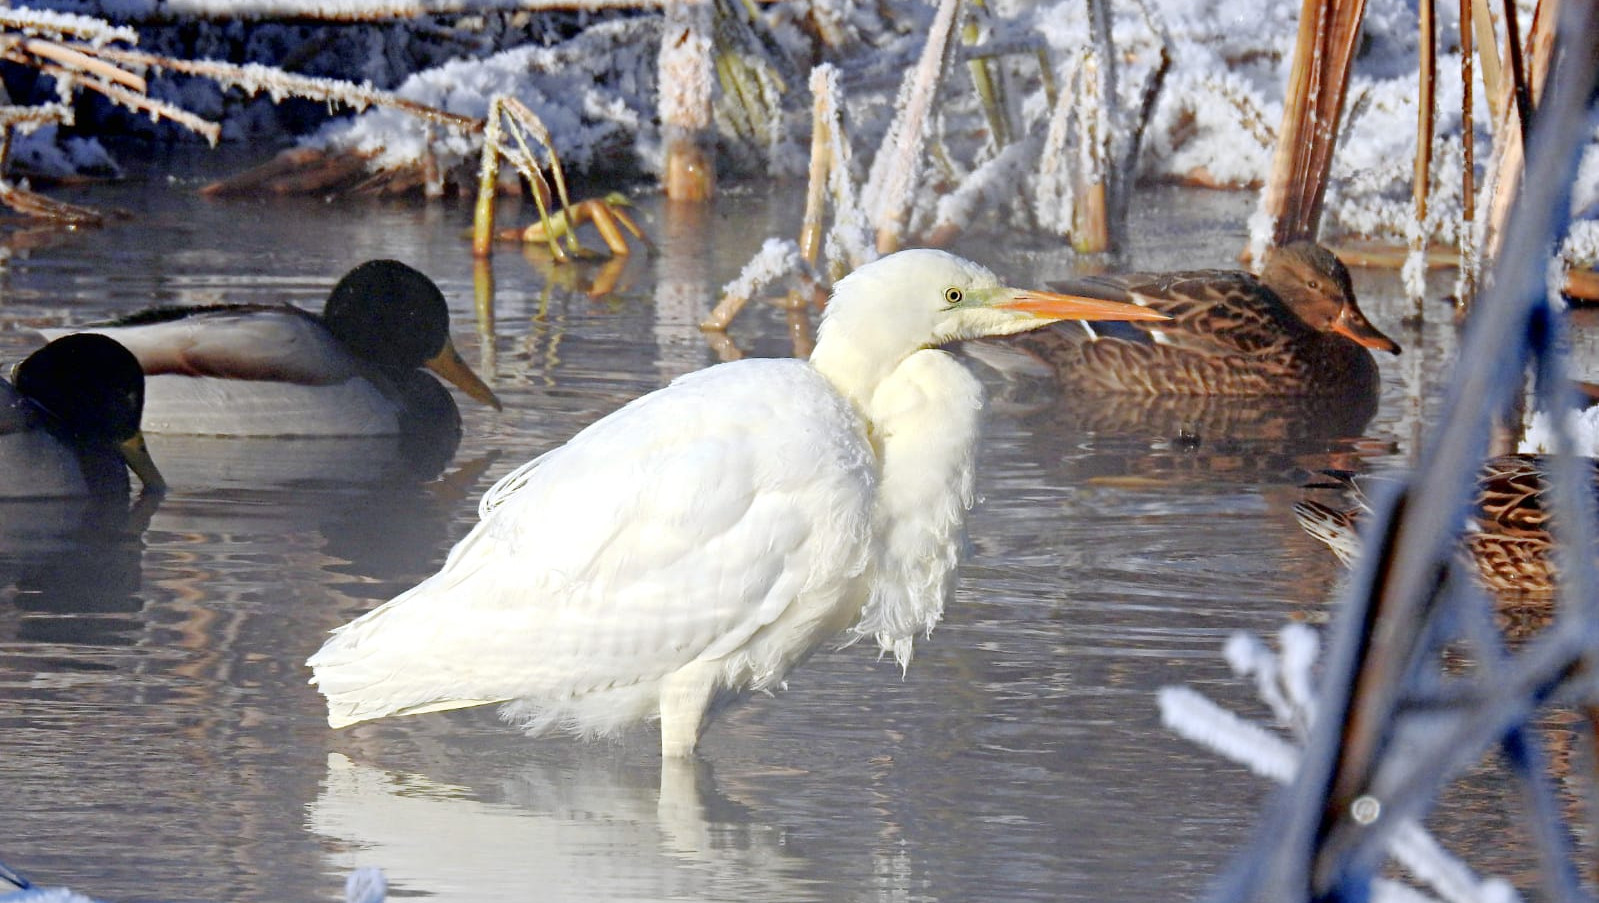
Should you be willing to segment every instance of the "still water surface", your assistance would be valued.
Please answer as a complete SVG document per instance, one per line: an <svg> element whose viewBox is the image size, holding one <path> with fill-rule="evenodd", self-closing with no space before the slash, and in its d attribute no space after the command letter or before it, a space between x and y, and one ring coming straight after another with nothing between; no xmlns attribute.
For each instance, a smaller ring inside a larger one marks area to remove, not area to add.
<svg viewBox="0 0 1599 903"><path fill-rule="evenodd" d="M1322 612L1337 574L1332 557L1302 534L1289 513L1305 475L1321 467L1404 463L1453 346L1445 310L1432 308L1424 333L1398 326L1405 309L1392 273L1356 273L1368 314L1407 347L1405 358L1382 360L1385 392L1374 418L1337 411L1285 419L1224 410L1184 440L1171 413L1055 398L986 373L994 395L969 555L955 605L904 677L865 646L818 654L778 697L755 697L725 711L705 735L700 763L661 770L653 731L606 743L523 739L485 710L394 720L332 733L302 663L327 631L430 574L474 519L477 497L499 476L631 398L718 359L695 325L764 237L795 232L795 195L729 194L706 212L641 202L660 254L628 261L613 295L589 297L597 266L559 270L508 246L495 258L492 335L476 322L465 204L203 201L190 179L152 179L65 193L68 199L132 209L134 218L109 229L20 241L0 277L0 358L14 362L39 344L34 327L95 320L155 303L287 300L316 309L337 276L368 257L398 256L435 277L452 303L458 342L506 402L500 415L462 398L463 438L439 476L385 443L152 439L152 450L174 488L158 503L0 505L0 857L34 878L113 900L332 900L352 867L382 866L394 895L454 900L1178 900L1198 894L1248 834L1265 786L1159 727L1153 691L1181 681L1255 713L1218 656L1230 631L1274 632L1287 617ZM1152 193L1139 212L1133 266L1229 265L1253 198L1166 190ZM1023 283L1068 272L1072 262L1044 241L987 235L955 248ZM788 354L789 322L775 307L752 307L732 332L745 354Z"/></svg>

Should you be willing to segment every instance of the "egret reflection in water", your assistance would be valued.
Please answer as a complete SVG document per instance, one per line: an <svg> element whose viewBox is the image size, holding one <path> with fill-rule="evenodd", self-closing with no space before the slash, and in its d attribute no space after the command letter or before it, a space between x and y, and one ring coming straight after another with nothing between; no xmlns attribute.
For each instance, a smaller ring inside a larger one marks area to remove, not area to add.
<svg viewBox="0 0 1599 903"><path fill-rule="evenodd" d="M469 787L358 763L340 753L330 753L322 788L306 813L307 826L342 851L328 855L328 869L336 874L363 865L383 865L392 890L483 902L527 900L530 890L543 902L607 899L818 899L802 878L805 863L784 846L784 833L720 794L708 764L665 759L657 782L653 769L619 764L606 756L578 755L515 763L487 784ZM504 870L492 887L481 880L484 862Z"/></svg>

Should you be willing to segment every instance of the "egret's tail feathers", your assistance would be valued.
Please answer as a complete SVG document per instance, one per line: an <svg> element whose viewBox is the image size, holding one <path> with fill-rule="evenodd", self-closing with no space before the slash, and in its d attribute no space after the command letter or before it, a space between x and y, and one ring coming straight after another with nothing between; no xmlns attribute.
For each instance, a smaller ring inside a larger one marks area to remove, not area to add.
<svg viewBox="0 0 1599 903"><path fill-rule="evenodd" d="M331 728L338 729L366 721L384 717L420 714L493 704L507 701L502 699L473 699L445 700L416 705L395 707L375 707L367 700L343 700L330 697L328 701L328 722Z"/></svg>

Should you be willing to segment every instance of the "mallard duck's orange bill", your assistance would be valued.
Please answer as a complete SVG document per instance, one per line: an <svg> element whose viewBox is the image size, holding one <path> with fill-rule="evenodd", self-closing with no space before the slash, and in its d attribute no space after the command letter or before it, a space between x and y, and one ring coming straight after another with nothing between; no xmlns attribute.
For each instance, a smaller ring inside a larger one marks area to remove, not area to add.
<svg viewBox="0 0 1599 903"><path fill-rule="evenodd" d="M167 485L148 451L142 432L139 432L119 445L119 450L128 466L141 481L146 492L162 493L166 491Z"/></svg>
<svg viewBox="0 0 1599 903"><path fill-rule="evenodd" d="M1093 321L1157 321L1171 319L1167 315L1133 304L1039 290L1017 290L1011 298L998 306L1008 309L1031 314L1043 319Z"/></svg>
<svg viewBox="0 0 1599 903"><path fill-rule="evenodd" d="M1402 352L1399 344L1378 330L1369 322L1358 308L1346 303L1331 326L1333 331L1346 337L1365 347L1388 352L1397 355Z"/></svg>
<svg viewBox="0 0 1599 903"><path fill-rule="evenodd" d="M431 359L425 362L426 367L457 386L469 396L499 411L503 409L500 401L492 390L474 373L461 357L451 341L447 338L444 347Z"/></svg>

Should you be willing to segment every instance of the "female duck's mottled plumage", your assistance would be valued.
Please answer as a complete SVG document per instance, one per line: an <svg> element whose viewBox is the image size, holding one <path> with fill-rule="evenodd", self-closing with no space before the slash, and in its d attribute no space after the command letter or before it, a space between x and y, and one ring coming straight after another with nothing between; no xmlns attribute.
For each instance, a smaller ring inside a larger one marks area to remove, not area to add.
<svg viewBox="0 0 1599 903"><path fill-rule="evenodd" d="M216 435L385 435L406 432L408 423L420 416L437 416L437 403L414 400L419 367L434 370L473 397L498 409L498 399L462 361L450 338L448 305L438 287L424 274L396 260L374 260L354 268L335 285L320 316L286 305L248 304L153 308L116 321L76 330L111 336L134 352L147 377L145 428L152 432Z"/></svg>
<svg viewBox="0 0 1599 903"><path fill-rule="evenodd" d="M1477 495L1463 541L1481 583L1507 601L1549 598L1556 588L1555 550L1544 500L1547 474L1544 456L1518 454L1495 457L1486 463L1477 482ZM1358 520L1365 504L1343 510L1309 499L1296 504L1295 512L1307 533L1328 544L1344 563L1350 562L1359 551ZM1599 495L1599 461L1592 465L1595 493ZM1341 482L1352 487L1353 481L1340 473Z"/></svg>
<svg viewBox="0 0 1599 903"><path fill-rule="evenodd" d="M58 338L16 366L11 384L0 381L0 498L79 496L128 491L127 469L131 467L149 490L160 491L165 484L146 451L139 425L144 395L143 376L133 355L113 340L89 334Z"/></svg>
<svg viewBox="0 0 1599 903"><path fill-rule="evenodd" d="M1058 327L1012 339L1053 366L1067 384L1102 391L1150 395L1309 395L1375 392L1377 369L1366 347L1399 353L1399 345L1371 325L1357 306L1347 270L1332 252L1314 243L1300 242L1269 251L1260 277L1239 271L1214 270L1087 277L1054 284L1062 292L1138 304L1168 315L1171 321L1129 324L1114 331Z"/></svg>

